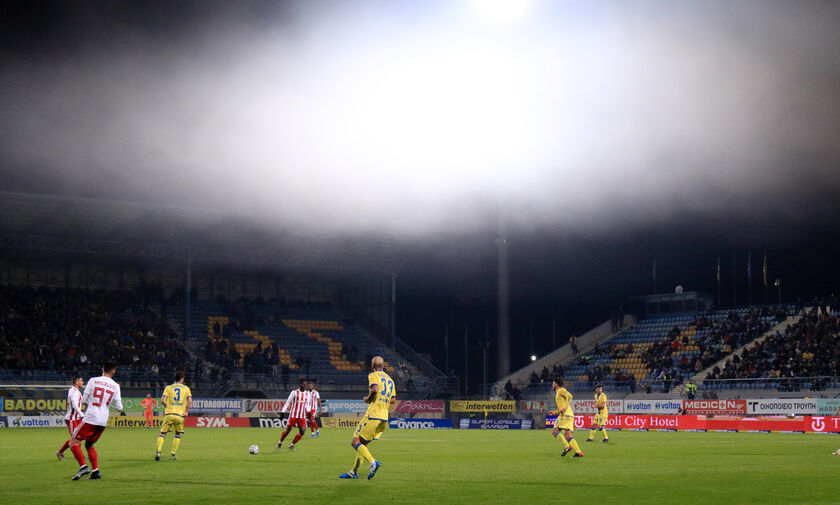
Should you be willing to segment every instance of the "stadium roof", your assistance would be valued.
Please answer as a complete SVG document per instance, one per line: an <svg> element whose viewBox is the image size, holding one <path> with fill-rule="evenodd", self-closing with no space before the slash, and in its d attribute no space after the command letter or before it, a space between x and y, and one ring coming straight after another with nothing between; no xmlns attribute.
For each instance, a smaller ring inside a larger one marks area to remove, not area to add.
<svg viewBox="0 0 840 505"><path fill-rule="evenodd" d="M172 259L241 264L290 270L317 270L395 273L399 270L404 252L411 240L387 237L351 236L296 229L216 210L177 207L83 198L0 191L0 249L19 249L76 254L94 254L156 259Z"/></svg>

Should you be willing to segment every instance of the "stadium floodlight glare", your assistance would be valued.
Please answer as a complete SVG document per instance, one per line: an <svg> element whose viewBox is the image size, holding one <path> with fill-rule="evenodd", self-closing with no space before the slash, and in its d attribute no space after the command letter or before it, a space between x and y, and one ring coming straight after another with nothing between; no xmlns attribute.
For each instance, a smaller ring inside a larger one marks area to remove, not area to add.
<svg viewBox="0 0 840 505"><path fill-rule="evenodd" d="M489 21L496 22L514 22L524 17L531 7L531 0L471 0L471 3L479 16Z"/></svg>
<svg viewBox="0 0 840 505"><path fill-rule="evenodd" d="M531 361L536 361L537 357L536 355L531 355Z"/></svg>

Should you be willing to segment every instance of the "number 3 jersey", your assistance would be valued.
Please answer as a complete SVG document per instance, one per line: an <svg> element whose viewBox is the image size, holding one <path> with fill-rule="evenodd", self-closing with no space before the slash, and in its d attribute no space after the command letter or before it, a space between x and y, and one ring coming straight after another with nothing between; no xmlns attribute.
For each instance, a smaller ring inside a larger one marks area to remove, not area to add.
<svg viewBox="0 0 840 505"><path fill-rule="evenodd" d="M389 421L389 410L391 399L396 397L396 394L393 381L388 374L383 371L374 371L368 376L369 387L375 384L378 386L378 392L373 401L369 404L368 409L366 414L369 419L375 419Z"/></svg>
<svg viewBox="0 0 840 505"><path fill-rule="evenodd" d="M123 406L121 397L120 386L110 378L105 376L100 376L89 380L82 396L81 403L87 405L83 422L87 424L101 426L106 426L109 416L109 408L112 404L118 410L122 410Z"/></svg>
<svg viewBox="0 0 840 505"><path fill-rule="evenodd" d="M166 386L162 396L166 398L165 415L173 414L184 417L188 398L191 398L191 391L189 387L180 382Z"/></svg>

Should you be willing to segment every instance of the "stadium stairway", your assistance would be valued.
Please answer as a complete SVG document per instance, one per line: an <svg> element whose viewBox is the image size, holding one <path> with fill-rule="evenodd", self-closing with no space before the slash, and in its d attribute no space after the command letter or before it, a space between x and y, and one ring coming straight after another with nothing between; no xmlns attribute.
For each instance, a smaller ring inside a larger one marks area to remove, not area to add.
<svg viewBox="0 0 840 505"><path fill-rule="evenodd" d="M532 372L539 373L544 368L551 370L554 366L559 364L565 366L572 362L581 355L591 351L599 345L607 342L636 324L636 317L631 315L625 315L622 326L617 332L612 330L612 321L606 321L578 337L577 342L578 351L576 354L569 343L565 344L550 353L498 380L493 386L499 395L504 395L504 386L510 380L514 385L518 385L527 383Z"/></svg>

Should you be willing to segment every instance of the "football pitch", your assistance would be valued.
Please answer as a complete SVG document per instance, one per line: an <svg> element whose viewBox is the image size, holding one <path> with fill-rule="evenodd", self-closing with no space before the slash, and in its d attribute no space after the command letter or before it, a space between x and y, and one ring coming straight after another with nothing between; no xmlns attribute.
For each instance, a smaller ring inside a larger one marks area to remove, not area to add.
<svg viewBox="0 0 840 505"><path fill-rule="evenodd" d="M366 465L361 468L359 480L341 480L336 477L350 468L355 454L348 444L353 430L323 429L320 439L311 440L308 434L295 451L274 449L281 431L263 428L221 429L187 429L176 461L168 461L169 435L161 462L154 462L155 430L108 429L97 444L102 481L69 480L78 467L69 450L61 463L54 454L66 437L66 429L0 429L0 491L3 503L14 504L259 504L274 503L373 504L402 503L431 504L473 503L490 504L548 503L655 504L840 504L840 457L829 454L840 446L840 437L804 434L649 432L612 432L610 443L582 443L586 432L577 432L585 458L560 457L561 445L546 431L420 430L389 430L370 448L383 465L374 479L368 481ZM248 446L258 443L262 453L250 456Z"/></svg>

